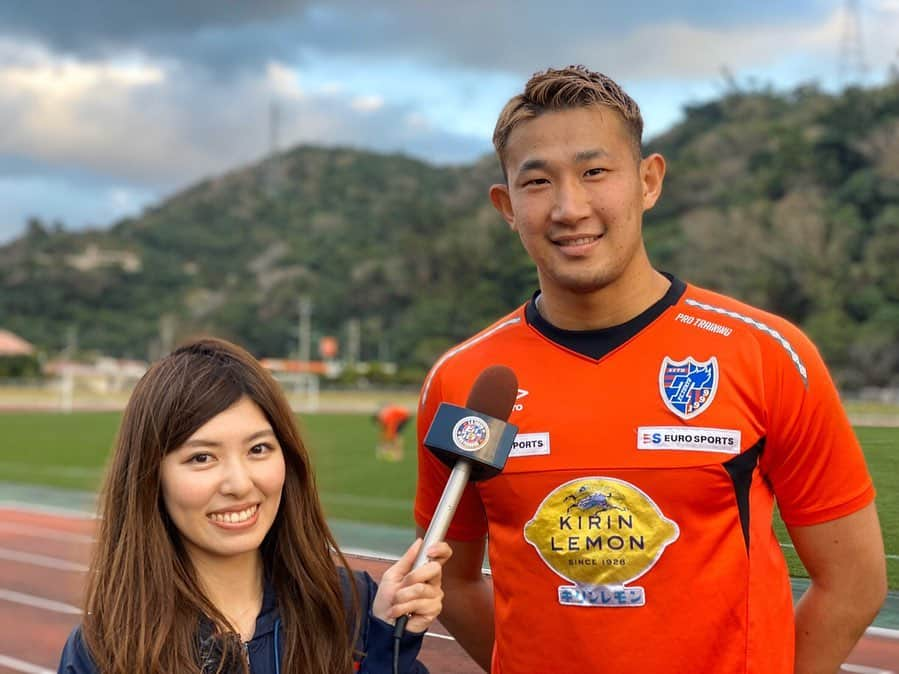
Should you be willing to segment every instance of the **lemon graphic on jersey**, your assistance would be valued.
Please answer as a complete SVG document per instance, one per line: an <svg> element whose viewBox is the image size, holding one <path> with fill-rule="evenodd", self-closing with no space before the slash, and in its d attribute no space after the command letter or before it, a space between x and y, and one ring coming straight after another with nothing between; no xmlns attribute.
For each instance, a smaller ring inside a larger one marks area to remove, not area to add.
<svg viewBox="0 0 899 674"><path fill-rule="evenodd" d="M679 537L679 529L642 490L627 482L613 478L596 476L576 479L560 485L546 496L524 529L525 539L534 546L541 558L556 573L575 585L559 586L559 600L561 604L590 606L642 606L645 602L643 588L626 585L647 572L658 560L667 546Z"/></svg>

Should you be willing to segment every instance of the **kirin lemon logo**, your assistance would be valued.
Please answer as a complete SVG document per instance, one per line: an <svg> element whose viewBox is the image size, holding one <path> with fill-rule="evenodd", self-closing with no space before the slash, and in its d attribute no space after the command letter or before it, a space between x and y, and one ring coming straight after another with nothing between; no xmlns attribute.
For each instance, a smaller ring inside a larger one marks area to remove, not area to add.
<svg viewBox="0 0 899 674"><path fill-rule="evenodd" d="M626 585L647 572L658 560L667 546L679 537L679 529L676 523L665 517L656 504L641 490L628 482L608 477L586 477L564 483L548 494L524 529L525 539L534 546L542 559L554 572L574 584L558 587L561 604L591 606L641 606L646 603L643 588Z"/></svg>

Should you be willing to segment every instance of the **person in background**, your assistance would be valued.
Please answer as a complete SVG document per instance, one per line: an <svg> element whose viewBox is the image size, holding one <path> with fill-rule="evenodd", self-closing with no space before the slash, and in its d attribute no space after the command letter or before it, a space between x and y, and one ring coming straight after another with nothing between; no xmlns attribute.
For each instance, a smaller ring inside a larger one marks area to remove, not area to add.
<svg viewBox="0 0 899 674"><path fill-rule="evenodd" d="M419 673L428 671L416 659L424 631L441 610L441 567L451 553L445 544L431 546L429 563L411 572L420 541L384 573L379 588L367 574L351 571L326 523L318 497L310 459L283 392L271 376L243 349L222 340L205 339L183 346L154 364L138 383L126 407L102 491L97 543L88 576L84 620L68 638L58 667L61 674L132 674L136 672L197 673L391 673L394 618L410 614L409 629L400 644L399 671Z"/></svg>
<svg viewBox="0 0 899 674"><path fill-rule="evenodd" d="M396 462L402 461L404 454L404 446L402 431L411 417L409 410L402 406L394 404L386 404L379 408L374 417L380 428L380 435L376 450L376 458L387 461Z"/></svg>
<svg viewBox="0 0 899 674"><path fill-rule="evenodd" d="M441 401L462 405L475 377L486 365L505 364L516 373L520 388L510 420L520 431L503 473L493 479L468 485L446 538L455 552L444 570L445 608L440 620L483 667L497 674L601 671L652 674L711 672L718 674L834 674L883 603L886 589L885 560L872 483L859 445L819 353L804 334L786 320L655 270L648 257L642 234L643 215L660 198L665 171L663 156L641 153L642 116L636 103L610 78L580 65L536 73L500 112L493 139L506 182L490 187L490 198L536 265L539 287L528 302L472 338L449 350L434 365L422 387L417 423L421 442ZM415 517L422 531L429 524L449 470L420 445ZM771 526L775 502L811 583L794 608L786 562ZM493 580L480 572L487 540Z"/></svg>

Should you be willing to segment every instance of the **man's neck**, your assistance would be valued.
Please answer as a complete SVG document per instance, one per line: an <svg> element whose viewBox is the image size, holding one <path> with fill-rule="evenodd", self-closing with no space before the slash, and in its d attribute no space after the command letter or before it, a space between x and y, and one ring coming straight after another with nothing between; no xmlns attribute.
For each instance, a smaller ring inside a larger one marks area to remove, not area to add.
<svg viewBox="0 0 899 674"><path fill-rule="evenodd" d="M623 324L639 315L663 297L670 287L670 280L648 265L643 270L621 277L611 284L591 293L580 294L561 292L554 289L541 290L536 307L542 317L553 326L565 330L588 330L601 329Z"/></svg>

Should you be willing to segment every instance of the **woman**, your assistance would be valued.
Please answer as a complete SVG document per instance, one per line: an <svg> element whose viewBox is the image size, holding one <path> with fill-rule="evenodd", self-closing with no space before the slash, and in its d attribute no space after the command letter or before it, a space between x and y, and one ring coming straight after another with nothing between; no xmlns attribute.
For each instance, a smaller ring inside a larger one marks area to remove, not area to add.
<svg viewBox="0 0 899 674"><path fill-rule="evenodd" d="M441 609L440 569L451 553L444 542L428 550L432 560L410 574L419 541L383 575L380 589L367 574L351 572L326 524L318 498L309 458L280 386L247 351L222 340L204 339L183 347L153 365L137 385L127 405L102 493L98 537L87 586L85 618L66 643L58 671L69 674L206 673L218 672L293 673L392 672L392 622L398 615L411 614L400 648L399 672L427 672L415 659L423 634Z"/></svg>

